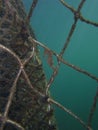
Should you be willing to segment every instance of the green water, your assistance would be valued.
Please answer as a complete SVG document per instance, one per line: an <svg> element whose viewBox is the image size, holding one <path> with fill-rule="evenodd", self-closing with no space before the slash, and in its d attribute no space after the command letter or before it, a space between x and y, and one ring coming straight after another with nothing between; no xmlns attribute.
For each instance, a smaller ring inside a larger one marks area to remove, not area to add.
<svg viewBox="0 0 98 130"><path fill-rule="evenodd" d="M62 64L61 64L58 75L55 80L51 87L51 93L53 98L74 112L81 117L84 121L88 121L88 116L93 100L98 85L97 82L86 76ZM66 40L69 31L73 22L73 14L67 9L57 0L39 0L38 4L33 14L33 16L31 20L31 24L34 30L36 36L38 40L46 45L50 48L54 50L58 53L59 53L63 46ZM84 69L97 76L98 76L98 58L97 60L98 52L98 28L95 27L79 21L76 28L74 33L71 39L70 44L64 54L64 59L73 64L78 66L83 69ZM59 108L55 107L55 111L57 122L59 129L60 130L84 130L84 129L77 121L61 110ZM98 0L94 0L94 1L87 0L84 5L81 11L84 17L85 17L92 20L97 22L98 20L98 14L97 16L98 8ZM43 64L48 80L52 72L51 68L46 63L46 59L43 58ZM93 126L94 130L98 130L98 103L97 106L95 114L93 120ZM74 7L77 8L80 1L81 0L67 0L65 1ZM28 12L28 10L32 1L33 0L23 0L26 8Z"/></svg>

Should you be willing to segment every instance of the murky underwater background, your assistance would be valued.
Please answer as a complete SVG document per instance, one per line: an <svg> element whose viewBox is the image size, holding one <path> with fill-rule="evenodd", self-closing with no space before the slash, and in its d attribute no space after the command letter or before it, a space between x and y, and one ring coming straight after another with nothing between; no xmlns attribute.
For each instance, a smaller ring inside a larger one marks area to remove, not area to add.
<svg viewBox="0 0 98 130"><path fill-rule="evenodd" d="M60 67L58 75L55 80L51 87L51 94L53 98L74 112L78 115L85 121L87 121L90 110L91 104L92 106L94 95L95 97L96 90L98 86L97 82L86 76L62 64ZM36 36L37 40L43 43L52 49L59 53L61 49L62 49L68 35L68 33L73 23L73 14L60 3L59 0L39 0L38 4L35 9L31 20L31 24ZM84 69L97 76L98 78L98 28L91 25L89 25L80 21L78 21L78 23L69 45L65 53L64 54L64 59L73 64L80 67L80 68ZM59 108L55 107L55 111L57 123L59 130L82 130L84 129L77 121L61 110ZM81 11L83 16L88 19L98 22L98 0L87 0L84 5ZM98 103L97 106L95 114L93 118L93 126L94 130L98 130ZM44 57L43 62L44 69L48 78L51 76L52 72L51 68L46 63L45 59ZM80 3L80 0L65 0L67 3L76 8L77 8L79 3ZM32 0L23 0L24 3L27 11L28 11L32 2Z"/></svg>

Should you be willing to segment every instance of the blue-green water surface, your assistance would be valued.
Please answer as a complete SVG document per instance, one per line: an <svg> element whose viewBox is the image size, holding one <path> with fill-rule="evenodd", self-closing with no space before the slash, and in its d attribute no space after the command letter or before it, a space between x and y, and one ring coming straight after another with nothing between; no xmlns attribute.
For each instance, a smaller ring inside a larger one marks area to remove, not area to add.
<svg viewBox="0 0 98 130"><path fill-rule="evenodd" d="M51 87L51 94L53 98L75 113L79 116L80 116L86 123L88 119L88 115L90 111L97 88L98 85L97 82L90 78L68 67L63 64L61 64L58 74L54 82ZM37 40L43 43L53 50L59 53L63 47L69 32L72 24L73 24L74 17L72 13L59 2L59 0L39 0L39 1L33 13L33 15L31 19L31 24L35 33ZM65 53L64 54L64 59L69 62L81 68L86 70L95 75L98 76L98 28L91 25L89 25L80 21L78 21L75 31L70 41L70 43ZM55 112L57 123L59 130L84 130L83 126L80 125L78 121L77 121L69 115L60 109L56 107L55 108ZM98 22L98 14L97 16L98 8L98 0L93 0L95 1L86 0L86 1L81 11L83 16L88 19ZM52 70L46 62L46 58L43 58L43 63L44 69L48 79L52 73ZM97 106L95 114L93 118L93 126L94 130L98 130L98 103ZM66 2L72 6L77 9L78 5L80 2L80 0L65 0ZM27 11L28 11L32 2L32 0L23 0Z"/></svg>

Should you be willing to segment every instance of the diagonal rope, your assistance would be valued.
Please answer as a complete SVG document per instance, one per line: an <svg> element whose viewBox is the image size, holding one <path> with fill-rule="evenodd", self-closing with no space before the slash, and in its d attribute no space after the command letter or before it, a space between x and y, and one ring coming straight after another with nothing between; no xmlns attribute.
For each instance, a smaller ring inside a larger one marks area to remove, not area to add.
<svg viewBox="0 0 98 130"><path fill-rule="evenodd" d="M98 77L97 77L89 72L87 72L87 71L80 68L72 64L65 60L58 54L54 51L46 46L45 45L45 44L40 42L36 40L31 37L30 37L27 39L31 42L33 43L31 44L35 44L40 46L45 49L49 51L55 56L56 56L57 59L62 63L75 70L79 72L84 74L85 75L86 75L91 78L97 81L98 81Z"/></svg>
<svg viewBox="0 0 98 130"><path fill-rule="evenodd" d="M77 10L72 7L69 5L63 0L59 0L61 3L62 4L72 12L74 16L74 22L72 25L66 40L64 45L60 53L61 54L58 54L43 44L29 36L28 39L32 44L32 51L29 57L22 62L20 58L11 50L4 46L0 44L0 49L3 50L7 51L9 53L17 60L20 67L16 77L11 88L10 93L8 99L8 101L6 105L5 110L3 114L0 114L0 121L2 121L0 128L0 130L3 130L4 127L6 122L10 123L14 125L22 130L24 130L24 128L16 122L13 121L8 118L8 114L12 101L16 89L16 85L18 81L21 74L24 76L25 80L30 88L37 94L40 96L41 96L42 100L46 103L53 104L55 105L67 113L79 122L83 126L88 130L92 130L91 125L93 118L94 113L95 111L98 98L98 88L96 94L94 98L93 105L92 105L90 113L88 118L88 122L87 124L78 116L70 110L65 107L61 104L49 97L47 95L50 87L58 73L61 62L62 63L75 70L97 81L98 81L98 78L94 75L72 64L71 64L65 60L64 61L63 55L65 52L69 44L75 30L78 20L80 20L85 23L90 24L97 27L98 25L98 23L85 19L80 12L83 6L86 1L87 0L81 0L80 5L79 3L78 8ZM58 62L57 66L53 70L53 72L47 85L46 94L44 94L37 90L32 84L25 70L25 65L27 65L34 56L36 52L34 51L36 51L33 44L38 45L49 51L57 58ZM33 0L31 7L27 16L26 19L27 27L29 23L32 16L32 14L37 4L38 0ZM0 23L1 26L2 22L2 20Z"/></svg>
<svg viewBox="0 0 98 130"><path fill-rule="evenodd" d="M6 121L6 122L11 124L15 126L17 127L15 128L18 128L22 130L25 130L20 124L7 118ZM0 121L4 120L3 119L3 117L0 113Z"/></svg>
<svg viewBox="0 0 98 130"><path fill-rule="evenodd" d="M3 119L2 123L0 127L0 130L3 130L5 124L7 120L8 113L13 99L14 94L16 89L16 85L21 73L21 71L20 69L17 75L11 88L9 98L8 96L8 101L5 108L5 111L2 117L3 117Z"/></svg>
<svg viewBox="0 0 98 130"><path fill-rule="evenodd" d="M94 26L97 27L98 27L98 23L96 22L91 21L87 19L82 16L81 12L78 12L78 16L81 21ZM76 9L75 9L71 6L67 4L64 0L59 0L61 3L63 5L67 8L74 14L77 12Z"/></svg>
<svg viewBox="0 0 98 130"><path fill-rule="evenodd" d="M33 0L33 1L30 8L29 12L26 19L26 24L29 24L30 23L30 19L36 6L38 1L39 0Z"/></svg>
<svg viewBox="0 0 98 130"><path fill-rule="evenodd" d="M48 102L49 102L56 105L56 106L60 108L68 114L78 121L81 125L89 130L93 130L92 129L90 126L86 125L84 121L78 116L75 114L70 110L65 107L56 101L50 98L49 97Z"/></svg>
<svg viewBox="0 0 98 130"><path fill-rule="evenodd" d="M85 1L86 0L81 0L81 1L78 7L77 11L75 11L74 16L74 23L73 23L67 38L63 48L62 49L59 55L61 57L62 57L64 53L67 48L68 44L69 46L70 40L73 34L76 27L77 22L79 18L79 16L78 15ZM55 78L57 75L59 70L60 64L59 58L58 60L57 58L58 63L51 76L48 83L47 87L47 91L48 91L51 85L55 79ZM73 8L71 8L70 6L68 7L74 11Z"/></svg>
<svg viewBox="0 0 98 130"><path fill-rule="evenodd" d="M88 126L92 127L91 126L91 125L93 118L95 112L98 99L98 87L96 93L96 94L93 101L93 105L92 105L90 113L88 119Z"/></svg>

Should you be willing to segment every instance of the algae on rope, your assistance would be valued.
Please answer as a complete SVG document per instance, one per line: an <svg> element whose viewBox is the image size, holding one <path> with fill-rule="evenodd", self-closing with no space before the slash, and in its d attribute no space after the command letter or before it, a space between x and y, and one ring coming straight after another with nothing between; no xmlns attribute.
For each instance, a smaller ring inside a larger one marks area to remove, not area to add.
<svg viewBox="0 0 98 130"><path fill-rule="evenodd" d="M26 14L24 10L23 4L21 0L0 0L0 54L0 130L18 130L22 129L27 130L53 130L57 129L56 126L54 118L53 109L49 103L47 101L48 95L50 94L46 95L46 89L47 83L45 75L43 69L41 60L39 54L39 52L36 45L27 40L29 35L35 38L35 36L30 26L28 25L24 22L26 18Z"/></svg>

